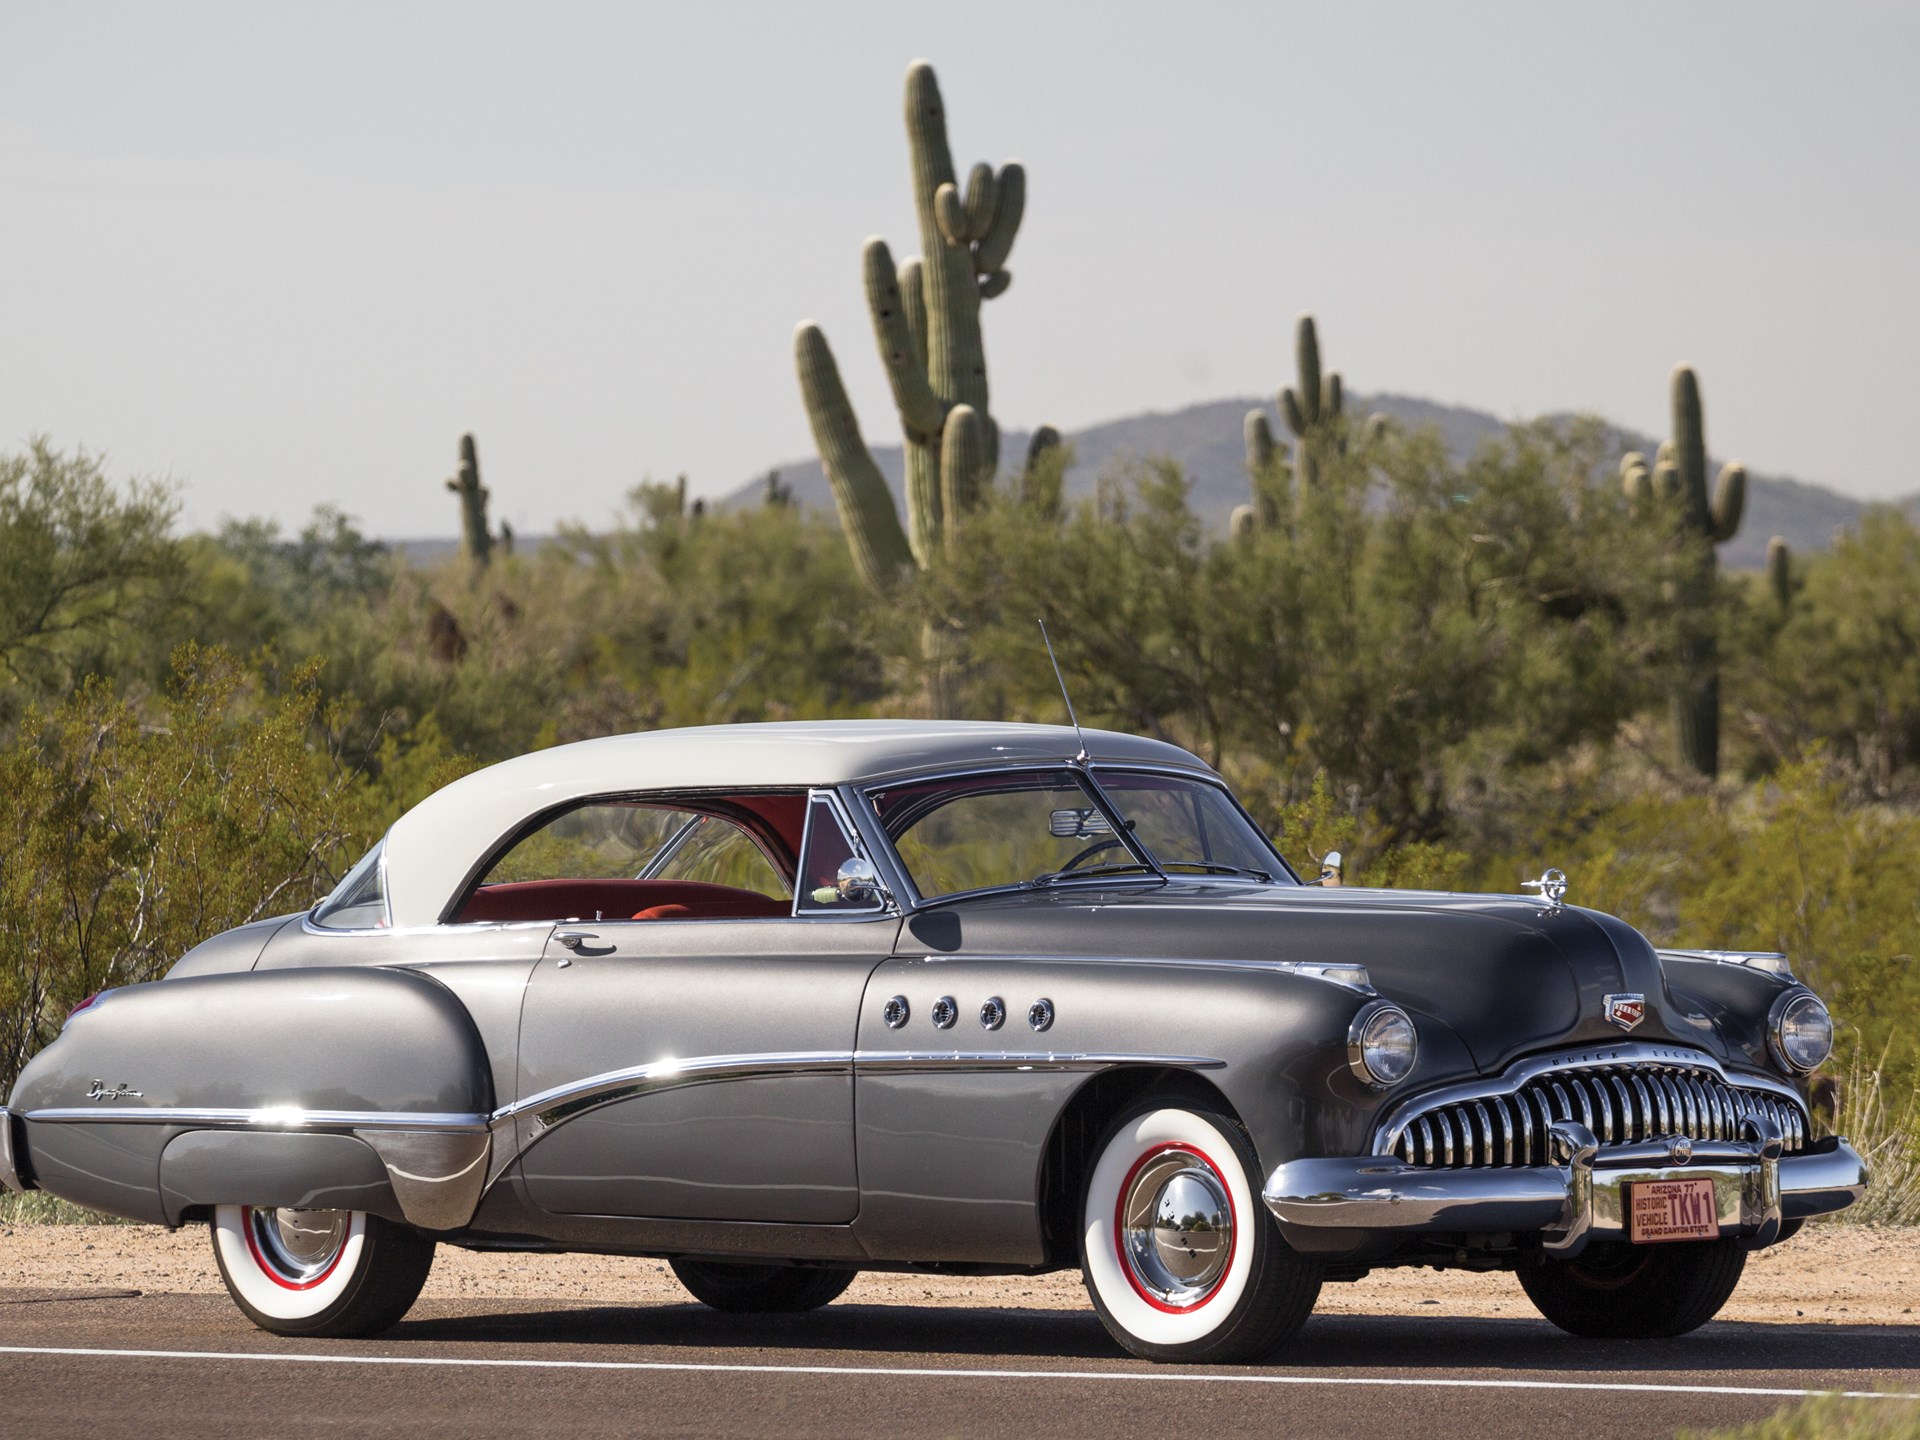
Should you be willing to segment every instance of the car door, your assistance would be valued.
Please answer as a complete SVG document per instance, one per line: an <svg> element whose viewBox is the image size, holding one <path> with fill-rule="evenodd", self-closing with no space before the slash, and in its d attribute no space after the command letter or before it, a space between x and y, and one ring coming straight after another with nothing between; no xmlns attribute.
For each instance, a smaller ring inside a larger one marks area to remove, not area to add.
<svg viewBox="0 0 1920 1440"><path fill-rule="evenodd" d="M525 1192L537 1207L555 1213L796 1223L850 1223L859 1208L853 1127L852 1052L866 978L893 949L899 919L877 903L848 912L807 878L853 846L831 796L810 798L798 901L780 918L702 918L697 904L661 906L662 917L561 925L535 970L523 1008L516 1122Z"/></svg>

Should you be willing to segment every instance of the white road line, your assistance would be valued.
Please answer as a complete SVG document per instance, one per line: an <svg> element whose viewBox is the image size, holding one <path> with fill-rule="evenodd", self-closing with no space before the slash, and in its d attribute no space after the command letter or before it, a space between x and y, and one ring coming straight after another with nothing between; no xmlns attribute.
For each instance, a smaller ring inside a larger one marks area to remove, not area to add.
<svg viewBox="0 0 1920 1440"><path fill-rule="evenodd" d="M1100 1371L878 1367L687 1362L401 1356L258 1352L219 1352L0 1345L0 1354L22 1355L311 1364L643 1372L686 1372L818 1376L1210 1384L1615 1392L1805 1398L1836 1392L1816 1389L1554 1380L1336 1376L1248 1373L1201 1373L1163 1369L1151 1371L1115 1370ZM1920 1393L1877 1391L1841 1391L1846 1398L1920 1400Z"/></svg>

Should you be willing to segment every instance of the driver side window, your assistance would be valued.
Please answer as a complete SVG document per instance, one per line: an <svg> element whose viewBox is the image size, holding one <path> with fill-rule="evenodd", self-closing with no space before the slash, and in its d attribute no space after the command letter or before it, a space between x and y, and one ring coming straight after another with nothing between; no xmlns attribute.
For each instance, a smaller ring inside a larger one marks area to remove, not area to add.
<svg viewBox="0 0 1920 1440"><path fill-rule="evenodd" d="M684 805L634 800L605 800L581 804L556 815L523 836L498 857L459 910L454 922L481 922L729 919L785 917L791 910L791 887L762 844L739 823L722 813L723 802L690 801ZM757 818L752 811L741 810L743 822Z"/></svg>

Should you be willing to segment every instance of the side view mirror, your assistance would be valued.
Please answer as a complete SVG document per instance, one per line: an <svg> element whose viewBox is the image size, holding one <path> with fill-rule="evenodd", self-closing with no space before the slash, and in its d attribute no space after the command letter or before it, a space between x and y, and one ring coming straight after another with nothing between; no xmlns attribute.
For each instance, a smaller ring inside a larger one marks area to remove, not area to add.
<svg viewBox="0 0 1920 1440"><path fill-rule="evenodd" d="M1340 851L1328 851L1322 860L1318 878L1315 883L1324 888L1340 888L1343 884L1343 857Z"/></svg>
<svg viewBox="0 0 1920 1440"><path fill-rule="evenodd" d="M841 901L849 904L870 905L890 902L892 897L872 862L860 856L852 856L839 866L834 887Z"/></svg>

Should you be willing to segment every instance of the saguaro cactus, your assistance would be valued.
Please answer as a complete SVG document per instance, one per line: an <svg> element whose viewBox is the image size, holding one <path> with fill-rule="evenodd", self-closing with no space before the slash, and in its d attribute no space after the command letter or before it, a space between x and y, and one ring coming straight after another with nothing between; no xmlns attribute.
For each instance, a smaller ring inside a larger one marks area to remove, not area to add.
<svg viewBox="0 0 1920 1440"><path fill-rule="evenodd" d="M476 566L484 568L490 563L493 540L488 527L487 509L490 493L481 483L475 441L471 434L462 435L459 448L459 468L457 474L445 481L446 488L458 496L461 508L463 551Z"/></svg>
<svg viewBox="0 0 1920 1440"><path fill-rule="evenodd" d="M906 75L905 112L922 255L896 264L884 239L871 237L862 250L862 273L876 341L889 377L905 441L907 524L903 527L884 478L865 445L827 340L816 323L802 322L795 334L796 364L805 407L855 562L870 586L884 594L911 563L925 568L942 548L955 547L962 517L979 499L998 467L999 431L990 414L979 306L1004 292L1012 279L1005 265L1025 208L1025 174L1020 164L974 165L962 190L948 148L944 108L931 64L917 60Z"/></svg>
<svg viewBox="0 0 1920 1440"><path fill-rule="evenodd" d="M1323 376L1315 322L1310 314L1301 314L1296 325L1297 387L1283 387L1277 396L1279 409L1295 441L1292 450L1292 477L1299 486L1309 489L1317 482L1320 462L1329 449L1342 448L1338 423L1343 411L1343 384L1337 371ZM1243 535L1258 525L1276 524L1281 506L1279 492L1285 485L1276 463L1282 455L1264 410L1249 410L1243 427L1247 461L1254 504L1236 509L1230 521L1232 532Z"/></svg>
<svg viewBox="0 0 1920 1440"><path fill-rule="evenodd" d="M1651 466L1637 451L1624 456L1620 466L1624 492L1638 506L1677 514L1679 532L1687 549L1675 588L1681 673L1674 695L1676 728L1683 760L1703 776L1716 776L1719 764L1719 689L1716 594L1719 573L1715 547L1737 534L1744 508L1747 472L1737 461L1726 464L1709 492L1702 406L1697 378L1689 366L1676 366L1670 382L1673 438L1662 443Z"/></svg>
<svg viewBox="0 0 1920 1440"><path fill-rule="evenodd" d="M1793 582L1790 549L1783 537L1776 535L1770 538L1766 553L1766 573L1769 587L1778 609L1783 616L1792 608Z"/></svg>

